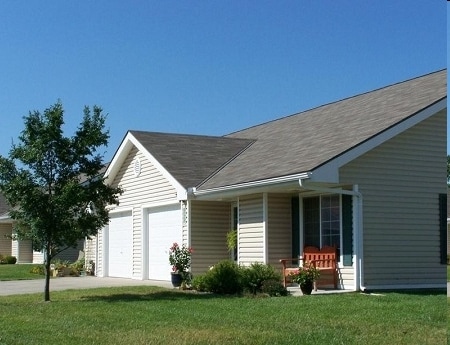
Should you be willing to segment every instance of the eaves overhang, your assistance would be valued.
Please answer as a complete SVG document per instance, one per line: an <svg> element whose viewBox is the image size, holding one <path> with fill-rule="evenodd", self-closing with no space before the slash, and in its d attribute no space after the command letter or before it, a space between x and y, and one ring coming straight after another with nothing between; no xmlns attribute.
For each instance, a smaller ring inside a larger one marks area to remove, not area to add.
<svg viewBox="0 0 450 345"><path fill-rule="evenodd" d="M202 190L198 190L194 187L188 189L188 197L197 199L198 200L206 200L226 198L237 197L241 195L252 194L276 190L294 188L298 188L298 181L301 180L309 179L311 175L309 171L296 174L266 179L241 183L218 187Z"/></svg>
<svg viewBox="0 0 450 345"><path fill-rule="evenodd" d="M438 113L446 110L447 106L447 97L443 97L429 106L422 109L376 135L338 155L320 165L312 170L311 180L315 182L321 182L326 181L330 183L339 183L339 169L346 164L371 150L421 122Z"/></svg>

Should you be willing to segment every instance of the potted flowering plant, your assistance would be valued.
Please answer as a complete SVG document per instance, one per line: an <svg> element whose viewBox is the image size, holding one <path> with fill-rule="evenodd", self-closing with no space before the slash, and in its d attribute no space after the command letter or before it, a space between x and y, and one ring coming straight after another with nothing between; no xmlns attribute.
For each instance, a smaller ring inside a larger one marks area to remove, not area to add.
<svg viewBox="0 0 450 345"><path fill-rule="evenodd" d="M319 272L317 268L312 265L304 265L303 267L299 267L299 269L294 271L290 273L291 280L299 285L301 290L303 294L307 294L307 295L311 294L313 288L313 284L315 280L319 277Z"/></svg>
<svg viewBox="0 0 450 345"><path fill-rule="evenodd" d="M190 274L191 256L193 249L185 246L185 245L180 246L175 241L169 250L169 262L172 267L172 284L176 287L180 286L183 282L187 283L190 279Z"/></svg>

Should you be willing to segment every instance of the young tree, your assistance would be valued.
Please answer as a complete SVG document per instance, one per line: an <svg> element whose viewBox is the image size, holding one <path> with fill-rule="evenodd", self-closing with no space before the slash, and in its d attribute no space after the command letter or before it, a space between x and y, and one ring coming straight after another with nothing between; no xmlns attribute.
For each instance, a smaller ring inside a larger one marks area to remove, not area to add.
<svg viewBox="0 0 450 345"><path fill-rule="evenodd" d="M8 158L0 156L0 189L12 208L10 215L15 221L15 228L17 232L17 239L22 240L27 239L32 241L34 250L44 252L45 279L44 300L50 301L50 261L60 252L70 247L75 247L80 239L94 235L109 222L108 205L118 204L118 195L123 191L105 184L100 172L103 166L103 155L97 151L108 143L109 133L104 128L106 118L99 107L94 106L92 111L85 106L83 119L73 137L64 137L62 128L64 111L60 101L40 114L37 110L24 117L25 129L21 132L18 145L12 145Z"/></svg>

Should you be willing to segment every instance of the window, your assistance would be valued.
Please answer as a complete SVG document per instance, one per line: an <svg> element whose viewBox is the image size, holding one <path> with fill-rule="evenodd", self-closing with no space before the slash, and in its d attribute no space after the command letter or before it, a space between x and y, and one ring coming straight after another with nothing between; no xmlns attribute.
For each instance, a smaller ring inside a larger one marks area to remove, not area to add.
<svg viewBox="0 0 450 345"><path fill-rule="evenodd" d="M335 246L338 250L339 253L341 238L341 205L340 195L336 194L329 195L323 195L315 197L308 197L303 199L304 246L315 246L320 248L324 246Z"/></svg>

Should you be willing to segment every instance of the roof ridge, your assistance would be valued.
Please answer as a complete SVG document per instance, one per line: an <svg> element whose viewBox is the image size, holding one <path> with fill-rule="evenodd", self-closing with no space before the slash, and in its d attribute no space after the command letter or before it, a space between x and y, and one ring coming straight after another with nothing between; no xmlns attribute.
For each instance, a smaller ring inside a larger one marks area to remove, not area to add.
<svg viewBox="0 0 450 345"><path fill-rule="evenodd" d="M249 144L242 149L229 159L222 164L222 165L218 167L209 175L202 181L196 186L197 188L202 186L204 184L211 179L226 166L231 162L237 158L239 156L257 141L256 139L252 140L253 139L241 139L251 141Z"/></svg>
<svg viewBox="0 0 450 345"><path fill-rule="evenodd" d="M162 135L167 137L170 136L187 137L194 138L217 139L236 140L249 140L245 138L238 138L226 137L222 135L205 135L199 134L177 133L171 133L154 131L134 130L128 130L129 133L134 134L132 133L137 133L149 135Z"/></svg>

